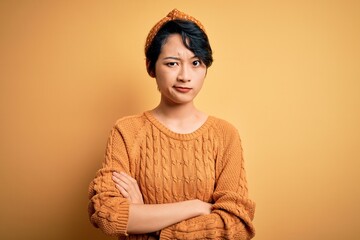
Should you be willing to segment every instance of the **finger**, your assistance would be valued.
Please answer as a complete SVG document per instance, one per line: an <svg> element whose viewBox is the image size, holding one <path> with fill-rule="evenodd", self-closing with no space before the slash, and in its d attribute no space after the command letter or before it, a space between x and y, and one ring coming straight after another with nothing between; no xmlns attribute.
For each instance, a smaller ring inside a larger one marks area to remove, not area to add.
<svg viewBox="0 0 360 240"><path fill-rule="evenodd" d="M120 175L124 177L125 178L120 178L128 181L125 182L129 185L133 186L134 190L139 194L141 195L141 192L138 184L136 180L137 179L135 179L124 172L120 172L119 176Z"/></svg>
<svg viewBox="0 0 360 240"><path fill-rule="evenodd" d="M135 194L131 191L129 192L128 190L121 185L116 183L116 187L124 198L128 199L131 203L138 202L137 200L136 202L136 197L132 196ZM127 187L128 187L128 185L124 185Z"/></svg>
<svg viewBox="0 0 360 240"><path fill-rule="evenodd" d="M120 173L114 172L112 176L116 178L114 179L116 182L120 182L121 181L129 185L135 186L133 185L137 184L136 180L130 176L124 173Z"/></svg>
<svg viewBox="0 0 360 240"><path fill-rule="evenodd" d="M116 184L116 188L119 190L123 197L129 199L130 197L130 196L126 190L122 187L120 185Z"/></svg>
<svg viewBox="0 0 360 240"><path fill-rule="evenodd" d="M127 174L123 172L120 172L120 176L123 176L120 178L124 181L134 189L134 191L138 191L140 194L140 190L137 182L136 179L135 179Z"/></svg>
<svg viewBox="0 0 360 240"><path fill-rule="evenodd" d="M120 180L119 176L118 178L117 175L113 173L112 178L115 183L118 183Z"/></svg>
<svg viewBox="0 0 360 240"><path fill-rule="evenodd" d="M119 176L121 176L119 177L128 183L128 184L132 184L136 183L137 184L136 180L129 175L124 172L120 172Z"/></svg>
<svg viewBox="0 0 360 240"><path fill-rule="evenodd" d="M118 179L125 179L125 177L119 173L118 172L114 172L113 171L112 176Z"/></svg>
<svg viewBox="0 0 360 240"><path fill-rule="evenodd" d="M131 179L131 177L117 173L118 172L113 172L113 177L112 177L115 182L122 185L124 188L128 190L128 189L132 184L133 186ZM127 187L124 185L129 185L129 187Z"/></svg>
<svg viewBox="0 0 360 240"><path fill-rule="evenodd" d="M137 181L135 179L123 172L121 172L121 173L117 175L119 180L123 182L128 185L128 188L125 190L131 191L135 191L139 189L138 186Z"/></svg>
<svg viewBox="0 0 360 240"><path fill-rule="evenodd" d="M125 190L128 195L128 199L130 199L132 203L143 203L142 193L141 192L136 180L129 175L123 172L117 173L114 172L113 176L117 178L115 179L120 186Z"/></svg>
<svg viewBox="0 0 360 240"><path fill-rule="evenodd" d="M120 178L118 178L114 176L112 177L115 183L116 184L120 186L126 191L129 193L129 192L133 190L131 190L131 185L130 185L122 179Z"/></svg>
<svg viewBox="0 0 360 240"><path fill-rule="evenodd" d="M132 194L129 192L133 192L132 191L129 185L120 178L117 178L116 175L113 175L112 179L114 180L116 188L117 188L123 197L128 199L131 203L132 201Z"/></svg>
<svg viewBox="0 0 360 240"><path fill-rule="evenodd" d="M113 181L116 183L120 183L121 181L121 180L117 175L113 174L112 177Z"/></svg>

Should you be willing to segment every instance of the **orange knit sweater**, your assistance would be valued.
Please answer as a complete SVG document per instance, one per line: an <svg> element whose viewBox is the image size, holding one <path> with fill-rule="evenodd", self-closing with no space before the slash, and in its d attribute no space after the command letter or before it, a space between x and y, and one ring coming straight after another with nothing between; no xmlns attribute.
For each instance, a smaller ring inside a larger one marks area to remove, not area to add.
<svg viewBox="0 0 360 240"><path fill-rule="evenodd" d="M89 188L89 213L91 222L97 227L101 228L106 234L119 236L119 239L157 239L150 234L134 235L126 235L129 210L129 203L116 188L112 178L112 171L124 171L136 179L143 196L144 204L156 204L169 203L193 199L199 199L213 204L213 209L211 214L196 217L177 223L162 230L159 239L250 239L254 236L255 230L252 222L256 205L249 199L240 139L237 130L226 121L210 116L204 124L195 132L188 134L180 134L173 132L160 123L149 111L139 115L127 117L118 120L111 132L108 143L104 162L102 167L97 173Z"/></svg>

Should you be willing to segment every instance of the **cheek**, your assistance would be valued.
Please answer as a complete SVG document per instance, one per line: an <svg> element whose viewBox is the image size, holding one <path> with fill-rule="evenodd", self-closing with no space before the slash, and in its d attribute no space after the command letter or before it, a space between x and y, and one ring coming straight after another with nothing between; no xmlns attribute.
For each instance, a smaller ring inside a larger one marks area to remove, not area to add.
<svg viewBox="0 0 360 240"><path fill-rule="evenodd" d="M158 88L166 88L167 85L169 85L168 76L164 74L164 73L160 71L161 72L157 72L156 79L156 81Z"/></svg>
<svg viewBox="0 0 360 240"><path fill-rule="evenodd" d="M165 84L166 83L165 79L167 78L164 77L162 72L156 72L156 82L158 86L161 86Z"/></svg>
<svg viewBox="0 0 360 240"><path fill-rule="evenodd" d="M198 71L197 77L198 81L202 83L203 82L204 82L206 75L206 70L203 71L199 72Z"/></svg>
<svg viewBox="0 0 360 240"><path fill-rule="evenodd" d="M176 76L176 72L165 68L164 69L160 67L161 68L157 68L156 75L158 81L165 82L173 81Z"/></svg>

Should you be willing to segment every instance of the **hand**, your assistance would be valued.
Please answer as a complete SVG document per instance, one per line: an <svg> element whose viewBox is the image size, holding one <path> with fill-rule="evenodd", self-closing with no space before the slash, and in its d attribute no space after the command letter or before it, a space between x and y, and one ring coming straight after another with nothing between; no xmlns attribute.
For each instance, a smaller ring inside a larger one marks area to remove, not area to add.
<svg viewBox="0 0 360 240"><path fill-rule="evenodd" d="M197 207L198 205L199 214L202 215L206 215L211 213L212 209L212 204L210 203L205 202L198 199L196 199L196 200L198 204Z"/></svg>
<svg viewBox="0 0 360 240"><path fill-rule="evenodd" d="M136 180L123 172L117 173L118 172L113 172L113 176L112 178L115 183L116 187L120 192L123 196L123 197L128 199L129 200L131 204L144 204L142 195Z"/></svg>

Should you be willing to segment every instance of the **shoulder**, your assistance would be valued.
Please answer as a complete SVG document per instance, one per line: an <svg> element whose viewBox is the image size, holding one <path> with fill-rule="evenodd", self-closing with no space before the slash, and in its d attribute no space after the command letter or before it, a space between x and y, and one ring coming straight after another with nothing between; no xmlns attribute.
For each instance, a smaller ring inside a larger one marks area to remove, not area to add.
<svg viewBox="0 0 360 240"><path fill-rule="evenodd" d="M118 135L120 134L123 138L130 139L134 139L144 128L146 120L144 115L143 113L141 114L126 116L122 117L117 120L113 126L112 133Z"/></svg>
<svg viewBox="0 0 360 240"><path fill-rule="evenodd" d="M212 125L213 125L215 135L219 142L220 146L221 146L225 149L232 148L240 149L241 147L241 138L238 130L233 124L226 120L220 118L214 117L214 121Z"/></svg>
<svg viewBox="0 0 360 240"><path fill-rule="evenodd" d="M144 125L145 119L145 117L143 113L141 114L126 116L119 118L115 123L114 127L121 129L132 128L136 128L140 126Z"/></svg>
<svg viewBox="0 0 360 240"><path fill-rule="evenodd" d="M217 117L211 116L211 117L213 120L213 127L217 133L223 136L229 136L238 135L238 131L236 127L231 123L228 121Z"/></svg>
<svg viewBox="0 0 360 240"><path fill-rule="evenodd" d="M226 120L218 118L215 117L215 121L214 128L219 142L220 150L219 154L222 156L230 156L233 154L241 154L242 150L242 143L240 135L237 128L231 123Z"/></svg>

